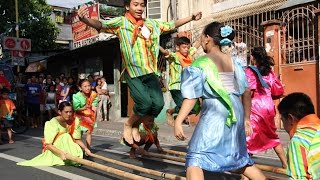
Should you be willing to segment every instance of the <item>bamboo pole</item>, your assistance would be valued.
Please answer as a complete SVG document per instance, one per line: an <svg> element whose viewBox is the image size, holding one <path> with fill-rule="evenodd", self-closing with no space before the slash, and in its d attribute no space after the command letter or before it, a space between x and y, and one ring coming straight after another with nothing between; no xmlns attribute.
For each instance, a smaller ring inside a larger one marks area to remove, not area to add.
<svg viewBox="0 0 320 180"><path fill-rule="evenodd" d="M165 159L175 161L184 163L186 162L185 158L178 157L172 156L161 154L156 153L148 152L148 156L157 158L161 159Z"/></svg>
<svg viewBox="0 0 320 180"><path fill-rule="evenodd" d="M176 175L162 172L150 169L145 168L138 166L127 163L126 163L112 159L102 156L95 154L91 154L89 155L95 158L99 159L112 163L125 167L131 169L135 170L152 175L160 177L164 179L177 180L186 180L186 178L181 176Z"/></svg>
<svg viewBox="0 0 320 180"><path fill-rule="evenodd" d="M66 158L69 160L85 165L90 167L104 171L108 173L109 173L122 177L129 179L142 180L151 180L148 178L140 176L130 173L123 171L110 167L103 165L87 160L72 156L73 155L67 154L66 153Z"/></svg>
<svg viewBox="0 0 320 180"><path fill-rule="evenodd" d="M163 149L163 150L165 153L178 155L181 156L186 156L187 153L179 151L172 150L164 148Z"/></svg>
<svg viewBox="0 0 320 180"><path fill-rule="evenodd" d="M286 174L286 170L282 168L259 164L255 164L260 170L270 172L281 174ZM158 158L171 160L179 162L185 162L185 159L180 157L176 157L172 156L159 154L153 153L150 154L150 156ZM163 149L164 151L164 152L177 155L185 156L187 154L184 152L176 151L167 149Z"/></svg>
<svg viewBox="0 0 320 180"><path fill-rule="evenodd" d="M258 164L254 164L261 170L271 172L279 174L282 174L286 175L286 170L282 168L276 167L266 165Z"/></svg>

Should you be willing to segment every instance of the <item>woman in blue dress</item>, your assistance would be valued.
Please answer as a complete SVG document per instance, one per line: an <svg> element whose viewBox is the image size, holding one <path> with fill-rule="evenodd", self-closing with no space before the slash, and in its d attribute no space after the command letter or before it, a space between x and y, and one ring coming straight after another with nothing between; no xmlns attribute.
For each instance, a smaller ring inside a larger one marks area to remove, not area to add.
<svg viewBox="0 0 320 180"><path fill-rule="evenodd" d="M244 72L240 64L232 59L230 53L230 46L235 33L231 27L217 22L214 22L206 26L201 37L201 43L206 55L199 58L183 71L181 89L184 100L183 104L175 123L175 135L178 140L185 140L187 137L183 134L182 123L196 102L199 97L203 99L200 119L189 143L188 151L186 157L187 179L204 179L203 169L212 172L221 172L233 170L238 170L250 179L265 179L265 177L259 169L253 165L253 162L248 155L246 145L246 135L250 135L252 131L250 124L250 114L251 98Z"/></svg>

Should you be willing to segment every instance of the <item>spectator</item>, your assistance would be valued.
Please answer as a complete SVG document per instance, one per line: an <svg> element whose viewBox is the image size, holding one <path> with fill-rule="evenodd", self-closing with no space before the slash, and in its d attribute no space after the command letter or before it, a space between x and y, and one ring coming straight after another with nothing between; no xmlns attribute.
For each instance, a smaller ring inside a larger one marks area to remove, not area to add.
<svg viewBox="0 0 320 180"><path fill-rule="evenodd" d="M47 92L47 95L45 101L46 105L45 103L46 111L48 112L48 116L49 118L47 119L51 119L52 118L52 114L55 112L57 112L56 103L57 105L56 99L57 101L56 95L55 88L56 90L55 85L51 84L49 88L49 92Z"/></svg>
<svg viewBox="0 0 320 180"><path fill-rule="evenodd" d="M75 80L74 82L74 78L70 77L68 79L68 83L70 87L69 92L70 98L71 96L70 100L72 102L73 98L72 100L73 95L77 93L79 91L78 86L77 87Z"/></svg>
<svg viewBox="0 0 320 180"><path fill-rule="evenodd" d="M314 107L310 98L306 94L302 93L292 93L287 96L282 100L278 106L278 110L279 110L285 131L289 134L291 140L289 146L287 155L288 159L288 164L287 173L290 179L320 179L320 165L319 161L320 157L320 120L315 113Z"/></svg>
<svg viewBox="0 0 320 180"><path fill-rule="evenodd" d="M64 77L65 79L65 74L63 73L61 73L60 76L59 76L61 81L63 81Z"/></svg>
<svg viewBox="0 0 320 180"><path fill-rule="evenodd" d="M47 79L51 79L51 83L55 85L55 82L54 82L52 77L51 74L47 74L46 79L43 80L43 84L47 84Z"/></svg>
<svg viewBox="0 0 320 180"><path fill-rule="evenodd" d="M48 78L47 78L45 83L44 84L44 88L45 92L49 92L50 90L50 86L53 86L51 85L55 86L55 84L50 77Z"/></svg>
<svg viewBox="0 0 320 180"><path fill-rule="evenodd" d="M87 78L90 83L92 90L95 90L96 82L94 80L92 75L88 75Z"/></svg>
<svg viewBox="0 0 320 180"><path fill-rule="evenodd" d="M9 140L9 144L13 144L14 142L12 138L12 132L13 120L12 116L13 112L15 109L16 108L15 105L11 99L9 99L9 90L8 90L5 88L4 87L1 91L2 98L0 101L0 123L7 131ZM1 138L1 128L0 130L0 145L4 143L2 141Z"/></svg>
<svg viewBox="0 0 320 180"><path fill-rule="evenodd" d="M63 84L64 84L63 88L61 92L61 101L66 101L70 102L70 84L69 86L67 78L63 78Z"/></svg>
<svg viewBox="0 0 320 180"><path fill-rule="evenodd" d="M62 98L61 95L61 93L63 89L64 84L60 81L60 78L57 78L55 79L56 87L55 91L56 95L56 101L57 103L56 106Z"/></svg>
<svg viewBox="0 0 320 180"><path fill-rule="evenodd" d="M26 85L25 87L26 95L26 101L29 115L28 113L28 115L31 119L30 123L32 128L36 128L39 124L40 125L39 119L40 113L40 94L42 89L40 85L37 83L36 82L36 76L33 75L31 79L31 83Z"/></svg>
<svg viewBox="0 0 320 180"><path fill-rule="evenodd" d="M96 84L97 84L96 89L96 91L98 95L98 99L99 101L97 111L97 119L100 121L109 121L109 109L111 106L111 104L108 89L107 91L107 86L104 78L98 78Z"/></svg>
<svg viewBox="0 0 320 180"><path fill-rule="evenodd" d="M233 49L232 50L232 56L236 58L236 60L240 63L243 68L247 67L247 52L248 52L246 43L243 42L243 40L242 35L236 35L234 40L235 40L232 45Z"/></svg>
<svg viewBox="0 0 320 180"><path fill-rule="evenodd" d="M3 71L1 69L0 71L0 89L6 88L10 90L11 88L10 82L9 82L5 76Z"/></svg>

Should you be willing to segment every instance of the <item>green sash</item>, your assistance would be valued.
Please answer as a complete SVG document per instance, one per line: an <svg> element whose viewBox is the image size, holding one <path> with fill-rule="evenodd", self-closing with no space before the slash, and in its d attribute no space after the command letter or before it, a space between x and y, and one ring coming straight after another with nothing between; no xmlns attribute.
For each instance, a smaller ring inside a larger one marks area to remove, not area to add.
<svg viewBox="0 0 320 180"><path fill-rule="evenodd" d="M226 122L226 124L229 128L234 123L236 123L237 119L236 119L232 103L228 92L224 87L219 77L219 73L217 68L216 66L211 59L206 56L203 56L197 59L198 60L193 61L192 66L195 67L202 69L206 75L206 80L209 85L215 92L217 94L221 97L222 101L223 101L222 104L225 105L229 112Z"/></svg>

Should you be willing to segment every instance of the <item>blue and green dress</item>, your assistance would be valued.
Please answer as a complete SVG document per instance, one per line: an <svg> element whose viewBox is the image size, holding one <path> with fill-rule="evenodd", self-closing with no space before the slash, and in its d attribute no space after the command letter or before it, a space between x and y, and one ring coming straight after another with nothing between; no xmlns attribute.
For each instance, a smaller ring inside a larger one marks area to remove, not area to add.
<svg viewBox="0 0 320 180"><path fill-rule="evenodd" d="M198 59L190 66L183 71L181 89L183 97L187 99L195 99L202 98L203 100L200 119L189 142L186 158L186 167L195 166L208 171L216 172L220 172L239 169L247 165L252 165L253 161L248 156L246 145L246 139L244 125L244 112L240 97L248 86L244 72L241 66L234 61L234 72L228 72L224 75L218 72L217 68L211 59L207 56L203 56ZM230 93L230 88L226 88L222 78L226 77L231 83L232 89Z"/></svg>

